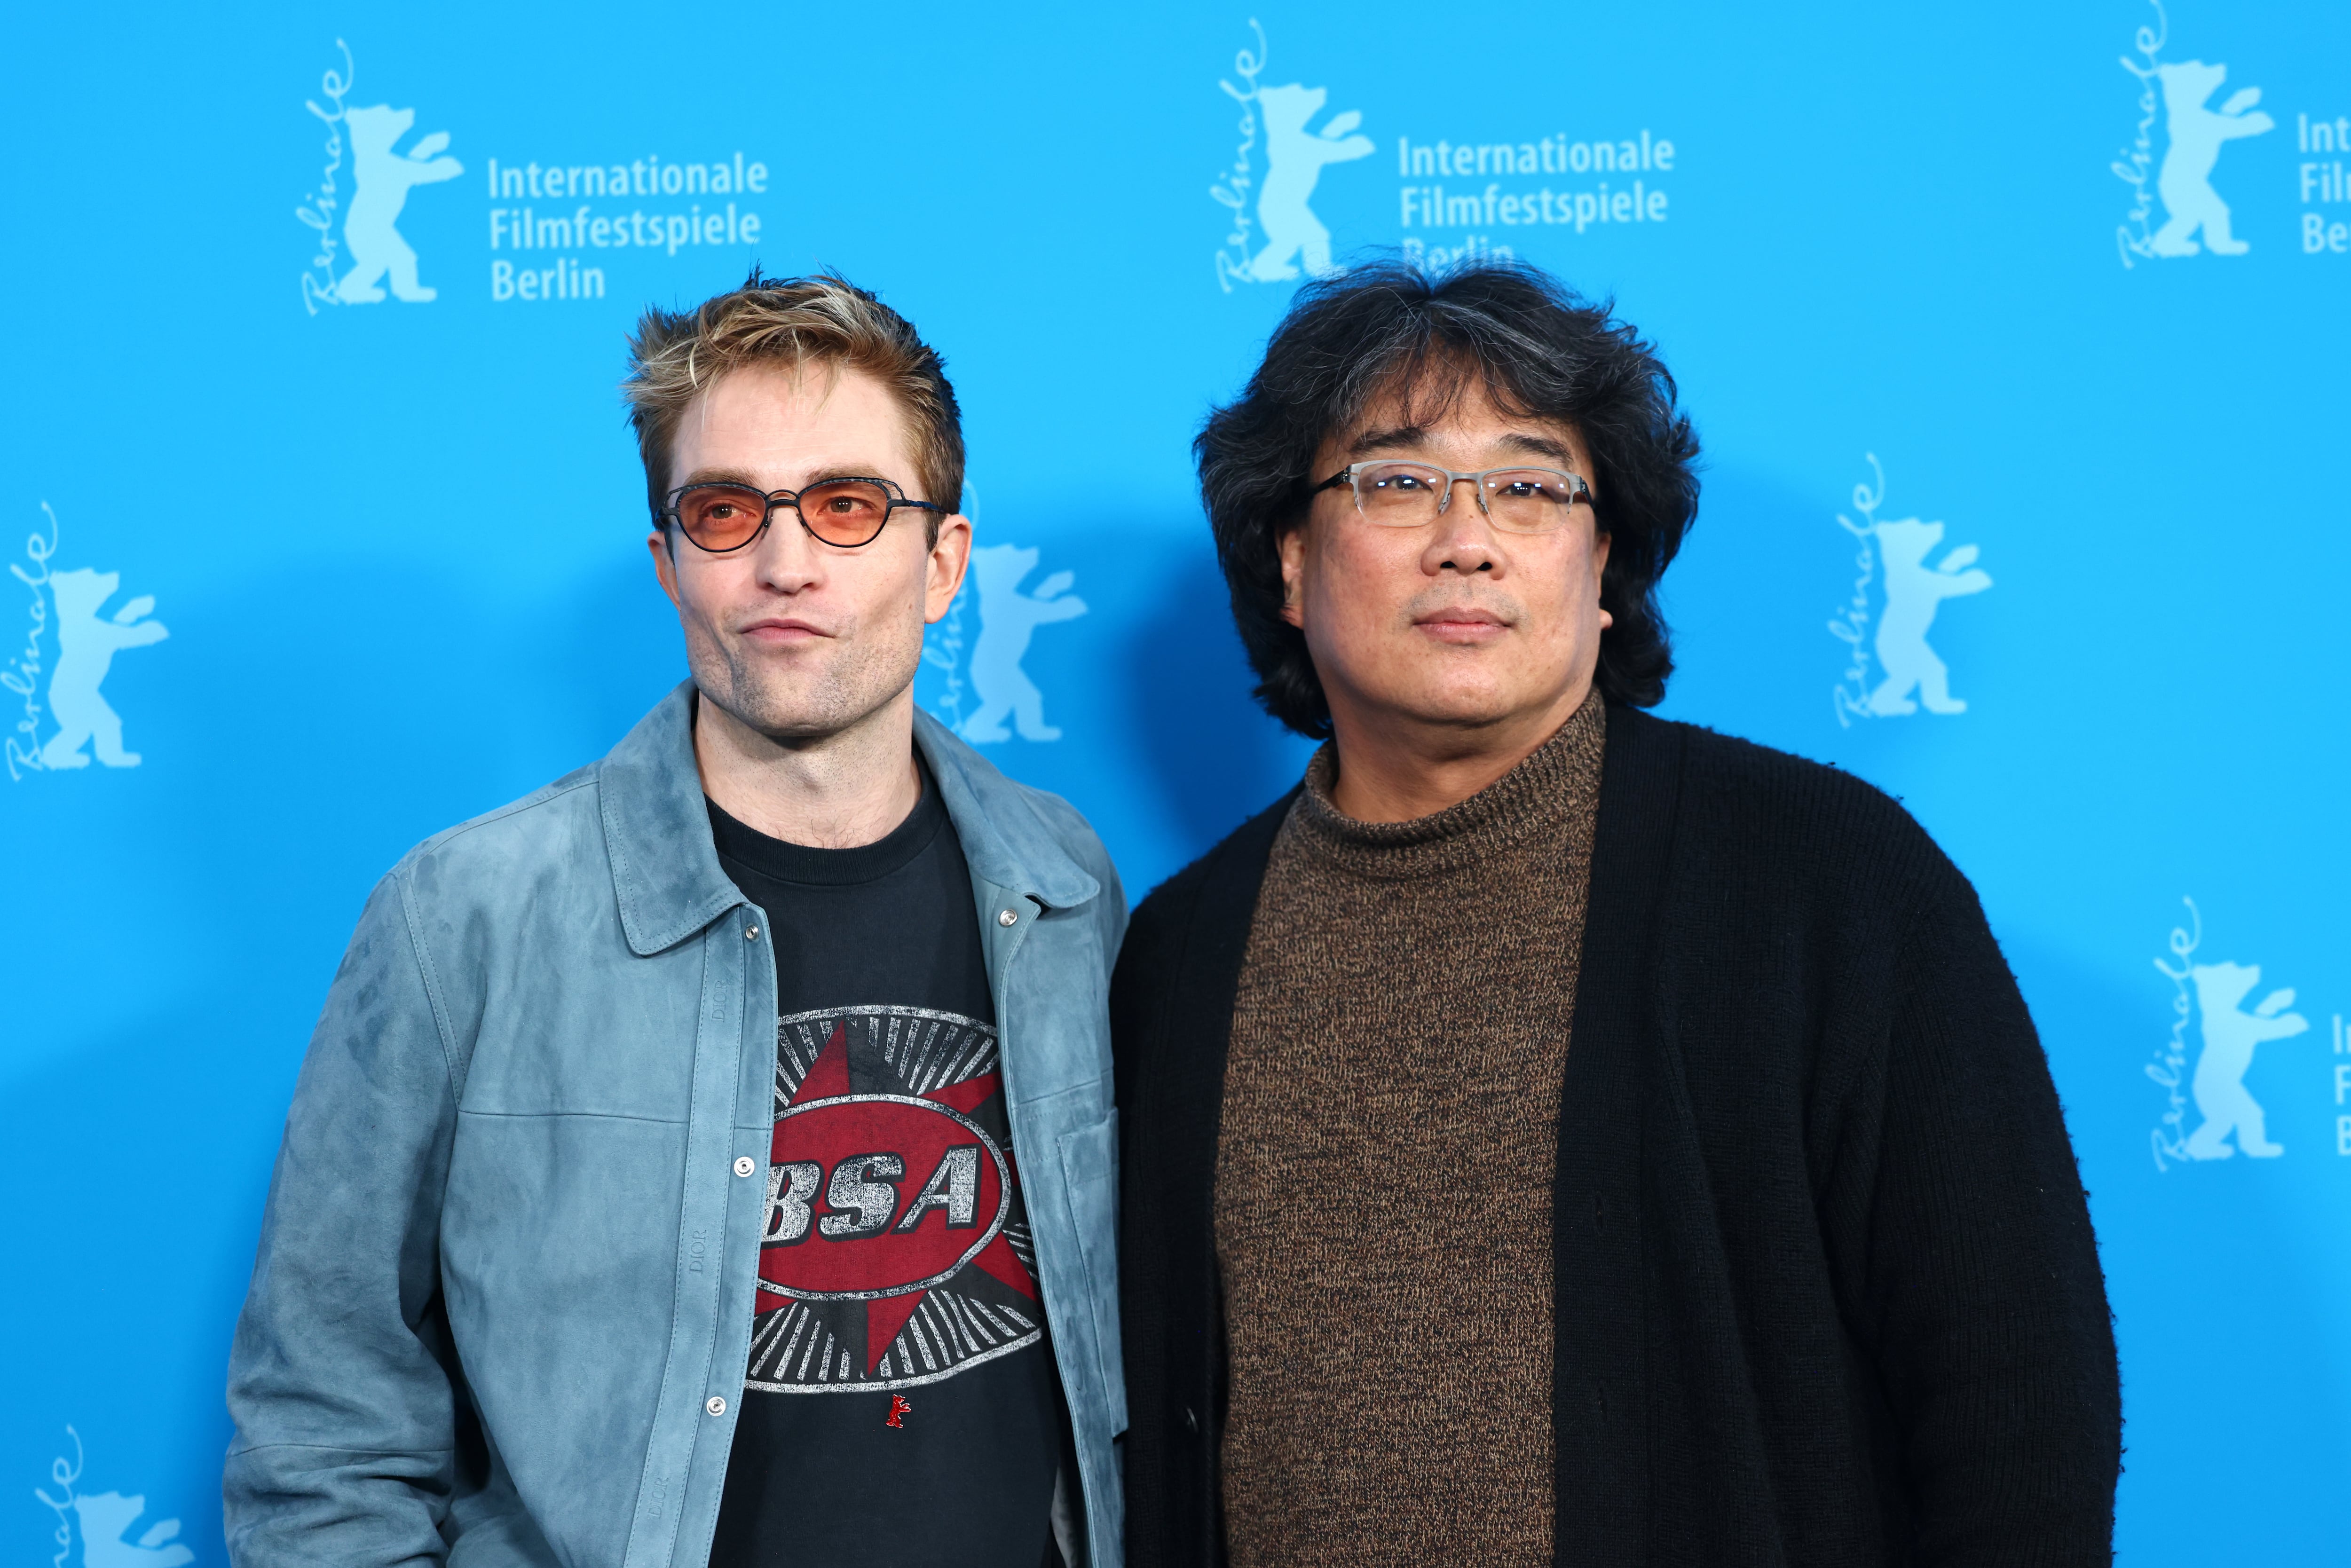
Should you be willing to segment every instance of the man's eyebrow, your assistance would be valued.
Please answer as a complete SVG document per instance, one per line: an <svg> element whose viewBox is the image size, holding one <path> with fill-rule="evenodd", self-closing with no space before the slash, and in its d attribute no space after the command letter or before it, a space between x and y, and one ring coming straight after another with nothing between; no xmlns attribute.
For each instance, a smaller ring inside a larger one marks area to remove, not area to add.
<svg viewBox="0 0 2351 1568"><path fill-rule="evenodd" d="M1405 425L1366 431L1353 439L1346 449L1350 457L1424 444L1428 434L1425 426ZM1513 453L1546 458L1572 469L1575 464L1574 454L1566 444L1551 436L1514 431L1500 437L1495 444Z"/></svg>
<svg viewBox="0 0 2351 1568"><path fill-rule="evenodd" d="M722 483L739 484L750 488L760 488L758 485L741 471L720 467L704 467L696 469L679 481L679 487L707 483Z"/></svg>
<svg viewBox="0 0 2351 1568"><path fill-rule="evenodd" d="M1369 430L1358 434L1350 444L1346 450L1348 455L1354 456L1383 450L1417 445L1425 442L1427 433L1425 427L1415 425Z"/></svg>
<svg viewBox="0 0 2351 1568"><path fill-rule="evenodd" d="M1575 459L1572 450L1563 443L1548 436L1514 432L1501 437L1497 444L1510 450L1531 455L1548 457L1569 468L1574 467Z"/></svg>
<svg viewBox="0 0 2351 1568"><path fill-rule="evenodd" d="M836 479L887 477L883 466L852 462L828 465L812 473L803 486L786 488L799 488ZM753 489L764 489L758 481L743 471L724 467L697 468L679 482L679 486L707 483L738 484Z"/></svg>

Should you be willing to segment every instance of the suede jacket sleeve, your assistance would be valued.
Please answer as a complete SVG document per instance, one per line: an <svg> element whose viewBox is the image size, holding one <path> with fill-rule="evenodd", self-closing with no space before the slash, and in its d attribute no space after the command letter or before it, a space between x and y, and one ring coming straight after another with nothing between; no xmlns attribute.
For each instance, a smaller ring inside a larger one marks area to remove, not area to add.
<svg viewBox="0 0 2351 1568"><path fill-rule="evenodd" d="M440 1530L455 1481L458 1401L438 1298L437 1220L455 1118L455 1076L409 918L401 872L394 872L372 894L332 987L300 1073L268 1197L253 1280L234 1340L228 1397L235 1429L224 1479L225 1526L232 1559L240 1568L438 1562L445 1551Z"/></svg>

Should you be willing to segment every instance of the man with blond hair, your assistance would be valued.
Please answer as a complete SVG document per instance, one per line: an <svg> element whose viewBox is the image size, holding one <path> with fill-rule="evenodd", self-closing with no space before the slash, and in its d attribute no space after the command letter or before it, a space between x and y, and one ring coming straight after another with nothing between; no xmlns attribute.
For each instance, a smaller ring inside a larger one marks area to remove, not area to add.
<svg viewBox="0 0 2351 1568"><path fill-rule="evenodd" d="M913 703L924 630L951 605L970 555L958 408L937 356L900 316L837 277L760 278L685 314L643 317L627 386L647 479L653 569L680 617L692 673L602 760L416 848L376 887L329 997L290 1112L230 1369L226 1529L235 1563L987 1565L1116 1564L1123 1527L1115 1439L1124 1424L1113 1244L1115 1174L1104 988L1126 915L1117 875L1087 823L1060 800L1011 783Z"/></svg>

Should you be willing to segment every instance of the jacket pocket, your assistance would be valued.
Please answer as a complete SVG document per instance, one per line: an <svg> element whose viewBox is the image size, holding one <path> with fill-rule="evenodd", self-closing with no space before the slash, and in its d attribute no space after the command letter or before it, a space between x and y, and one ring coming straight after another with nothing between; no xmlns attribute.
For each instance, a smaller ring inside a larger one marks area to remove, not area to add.
<svg viewBox="0 0 2351 1568"><path fill-rule="evenodd" d="M1109 1409L1111 1436L1123 1431L1127 1425L1118 1304L1117 1236L1117 1127L1115 1112L1092 1125L1061 1135L1059 1147L1077 1237L1089 1283L1089 1301L1100 1383Z"/></svg>

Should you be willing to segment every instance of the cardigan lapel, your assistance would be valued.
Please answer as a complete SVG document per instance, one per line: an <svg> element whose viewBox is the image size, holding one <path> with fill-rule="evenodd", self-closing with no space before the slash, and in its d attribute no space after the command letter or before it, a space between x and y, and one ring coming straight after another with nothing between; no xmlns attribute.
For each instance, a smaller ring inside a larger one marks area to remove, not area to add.
<svg viewBox="0 0 2351 1568"><path fill-rule="evenodd" d="M1572 1038L1562 1077L1554 1193L1554 1335L1555 1529L1560 1563L1641 1563L1647 1560L1648 1457L1641 1182L1644 1113L1655 1046L1654 976L1680 789L1684 742L1681 731L1634 708L1610 706Z"/></svg>
<svg viewBox="0 0 2351 1568"><path fill-rule="evenodd" d="M1213 1189L1231 1023L1251 924L1275 839L1300 790L1296 788L1235 832L1215 851L1183 948L1179 978L1174 989L1168 1039L1198 1047L1165 1052L1165 1122L1155 1130L1167 1139L1178 1184L1165 1196L1179 1254L1203 1260L1210 1322L1221 1322L1221 1303L1214 1275Z"/></svg>
<svg viewBox="0 0 2351 1568"><path fill-rule="evenodd" d="M1128 1121L1127 1159L1158 1177L1144 1199L1156 1211L1148 1218L1149 1231L1167 1243L1160 1263L1169 1312L1176 1321L1198 1325L1200 1332L1170 1335L1166 1347L1167 1417L1183 1428L1173 1450L1195 1484L1183 1489L1192 1505L1169 1519L1171 1562L1217 1563L1224 1561L1217 1463L1225 1403L1225 1340L1220 1287L1215 1260L1213 1190L1231 1021L1253 916L1275 839L1299 792L1295 788L1213 850L1183 934L1155 1070Z"/></svg>

